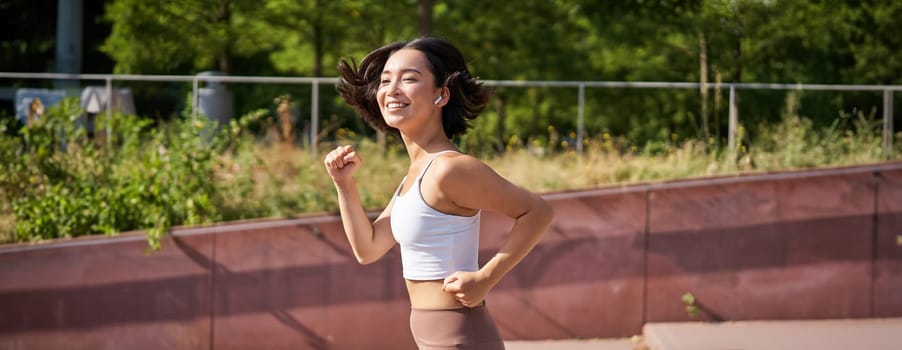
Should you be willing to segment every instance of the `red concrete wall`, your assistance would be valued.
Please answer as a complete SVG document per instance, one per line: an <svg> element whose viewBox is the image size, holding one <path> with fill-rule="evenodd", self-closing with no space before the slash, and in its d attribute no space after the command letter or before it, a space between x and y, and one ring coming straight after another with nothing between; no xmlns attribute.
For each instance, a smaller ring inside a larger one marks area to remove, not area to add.
<svg viewBox="0 0 902 350"><path fill-rule="evenodd" d="M533 252L496 287L487 302L506 339L621 337L639 333L644 322L690 320L679 297L687 292L694 294L702 311L698 319L719 320L841 318L902 316L902 249L895 240L902 232L902 162L873 166L649 184L545 195L557 212L556 219ZM209 349L414 349L408 328L409 308L397 248L376 264L361 266L352 257L337 217L327 215L293 219L238 222L203 228L179 229L163 241L164 250L147 256L143 235L134 232L110 238L92 237L43 244L0 246L0 349L45 349L50 348ZM511 220L492 213L483 214L480 260L485 261L504 243Z"/></svg>
<svg viewBox="0 0 902 350"><path fill-rule="evenodd" d="M799 179L774 180L655 191L650 198L648 281L648 322L690 320L680 300L684 293L692 293L702 308L702 318L714 320L869 317L874 220L874 174L857 174Z"/></svg>
<svg viewBox="0 0 902 350"><path fill-rule="evenodd" d="M96 349L209 348L210 340L212 282L208 265L195 261L172 244L171 238L166 240L166 249L151 256L144 255L148 243L140 236L131 235L112 239L82 239L62 244L49 244L39 247L5 247L0 253L0 349ZM178 237L183 246L209 257L211 250L211 235Z"/></svg>
<svg viewBox="0 0 902 350"><path fill-rule="evenodd" d="M873 271L874 280L873 287L873 297L871 311L874 317L888 317L902 315L902 246L896 244L897 237L902 235L902 171L882 171L875 176L878 189L877 200L877 215L876 220L877 234L874 247L875 253Z"/></svg>
<svg viewBox="0 0 902 350"><path fill-rule="evenodd" d="M504 337L508 339L530 339L615 337L637 334L643 323L645 220L645 192L612 193L602 196L582 196L576 193L570 195L562 194L550 200L558 215L538 246L493 290L489 300L489 305ZM497 229L487 230L486 235L497 239L485 251L487 259L500 245L508 225L500 225Z"/></svg>

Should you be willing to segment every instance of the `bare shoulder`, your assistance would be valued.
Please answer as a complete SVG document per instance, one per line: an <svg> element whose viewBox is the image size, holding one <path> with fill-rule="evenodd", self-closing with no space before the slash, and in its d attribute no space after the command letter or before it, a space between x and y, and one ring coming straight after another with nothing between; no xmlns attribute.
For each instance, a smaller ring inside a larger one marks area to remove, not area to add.
<svg viewBox="0 0 902 350"><path fill-rule="evenodd" d="M489 166L479 159L470 155L459 153L455 153L440 157L435 163L435 175L440 183L451 185L459 181L466 183L467 179L474 180L481 176L499 176Z"/></svg>
<svg viewBox="0 0 902 350"><path fill-rule="evenodd" d="M473 209L483 209L491 211L501 212L513 217L526 211L533 195L524 189L506 180L481 160L468 155L459 154L446 156L437 164L435 175L441 192L458 206Z"/></svg>

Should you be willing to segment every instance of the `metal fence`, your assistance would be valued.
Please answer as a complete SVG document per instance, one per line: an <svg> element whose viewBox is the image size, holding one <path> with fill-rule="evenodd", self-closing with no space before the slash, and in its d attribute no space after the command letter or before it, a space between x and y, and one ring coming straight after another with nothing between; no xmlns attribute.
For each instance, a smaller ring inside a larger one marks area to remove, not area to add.
<svg viewBox="0 0 902 350"><path fill-rule="evenodd" d="M583 140L585 133L585 88L668 89L729 89L729 106L728 149L735 149L739 117L736 89L759 90L830 91L866 91L883 92L883 151L890 157L893 149L893 92L902 90L902 85L782 84L754 83L708 83L684 82L634 82L612 81L538 81L516 80L484 80L486 86L574 88L578 89L577 152L582 152ZM317 152L319 121L319 84L338 84L338 78L316 77L271 77L249 76L183 75L129 75L95 74L29 73L0 72L0 78L52 80L82 80L105 81L108 101L112 101L112 81L123 81L191 82L193 86L193 104L194 118L197 114L199 82L224 82L278 84L311 84L310 137L310 147L313 152ZM108 113L112 114L112 108L107 108Z"/></svg>

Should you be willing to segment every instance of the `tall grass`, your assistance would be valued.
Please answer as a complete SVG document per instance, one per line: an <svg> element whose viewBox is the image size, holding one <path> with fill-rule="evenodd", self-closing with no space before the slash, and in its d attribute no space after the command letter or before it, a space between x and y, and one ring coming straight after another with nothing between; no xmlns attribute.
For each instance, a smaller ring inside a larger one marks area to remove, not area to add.
<svg viewBox="0 0 902 350"><path fill-rule="evenodd" d="M711 176L741 174L873 163L902 158L900 142L902 133L896 133L894 158L884 158L879 123L860 114L855 116L845 115L837 119L829 128L816 129L809 119L789 114L778 124L758 126L755 139L741 138L744 142L734 150L715 148L713 144L692 140L677 144L630 146L623 140L614 140L607 134L586 141L583 155L570 150L537 157L537 151L520 148L487 160L498 172L510 180L527 188L538 192L579 189L620 184Z"/></svg>
<svg viewBox="0 0 902 350"><path fill-rule="evenodd" d="M323 166L324 151L316 154L292 145L277 144L248 143L237 153L224 156L216 175L217 186L224 199L222 204L223 216L226 220L266 217L282 217L310 213L336 211L337 200L332 183ZM406 156L396 148L385 149L365 138L356 142L346 141L354 144L364 160L355 177L357 181L363 205L369 209L384 206L406 170Z"/></svg>
<svg viewBox="0 0 902 350"><path fill-rule="evenodd" d="M604 186L688 178L883 162L882 141L878 124L862 115L841 117L829 128L815 129L809 119L789 114L779 124L759 126L756 140L747 139L736 150L716 149L713 144L691 140L677 144L631 146L627 141L604 134L586 140L581 155L572 149L561 149L562 145L514 146L500 154L479 156L498 173L514 183L536 192L586 189ZM295 215L303 213L336 211L337 206L334 189L322 165L323 153L312 155L305 149L277 144L248 143L243 151L225 158L218 176L222 190L231 193L226 218L240 218ZM386 205L406 172L409 161L405 152L398 146L381 146L368 139L344 139L336 143L355 145L364 162L355 176L364 206L369 209L378 210ZM898 140L894 159L902 159L902 149Z"/></svg>

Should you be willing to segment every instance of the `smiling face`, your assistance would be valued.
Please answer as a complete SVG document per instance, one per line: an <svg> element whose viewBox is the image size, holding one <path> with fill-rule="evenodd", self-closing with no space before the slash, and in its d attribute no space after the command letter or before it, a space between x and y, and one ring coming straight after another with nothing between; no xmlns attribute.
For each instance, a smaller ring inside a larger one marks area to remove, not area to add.
<svg viewBox="0 0 902 350"><path fill-rule="evenodd" d="M408 121L427 120L434 115L440 122L441 106L445 104L444 100L436 104L434 100L442 94L442 88L436 86L435 79L426 56L420 51L415 49L401 49L391 55L386 62L380 79L380 83L376 96L383 117L387 125L400 130Z"/></svg>

